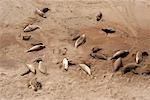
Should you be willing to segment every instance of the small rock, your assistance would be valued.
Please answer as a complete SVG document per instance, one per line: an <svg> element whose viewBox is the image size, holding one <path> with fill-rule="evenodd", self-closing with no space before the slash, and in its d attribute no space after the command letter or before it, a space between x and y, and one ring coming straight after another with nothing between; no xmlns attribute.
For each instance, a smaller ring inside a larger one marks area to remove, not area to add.
<svg viewBox="0 0 150 100"><path fill-rule="evenodd" d="M29 40L31 37L31 35L27 36L23 36L23 40Z"/></svg>
<svg viewBox="0 0 150 100"><path fill-rule="evenodd" d="M42 58L38 58L33 61L34 62L40 63L38 62L43 61Z"/></svg>

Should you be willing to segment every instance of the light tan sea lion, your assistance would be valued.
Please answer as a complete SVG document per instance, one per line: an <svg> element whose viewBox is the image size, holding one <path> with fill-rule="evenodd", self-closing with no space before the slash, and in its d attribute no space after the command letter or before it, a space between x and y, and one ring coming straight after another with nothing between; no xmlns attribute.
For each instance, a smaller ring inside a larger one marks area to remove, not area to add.
<svg viewBox="0 0 150 100"><path fill-rule="evenodd" d="M36 70L34 66L31 64L26 64L27 68L33 73L36 74Z"/></svg>
<svg viewBox="0 0 150 100"><path fill-rule="evenodd" d="M136 62L138 65L141 61L142 63L143 58L141 50L140 52L139 50L136 54Z"/></svg>
<svg viewBox="0 0 150 100"><path fill-rule="evenodd" d="M35 11L35 13L44 18L46 18L45 13L41 11L41 10L37 8Z"/></svg>
<svg viewBox="0 0 150 100"><path fill-rule="evenodd" d="M87 74L91 75L91 69L85 64L79 64L79 65Z"/></svg>
<svg viewBox="0 0 150 100"><path fill-rule="evenodd" d="M64 68L67 72L69 66L69 62L67 58L64 58L62 63L63 63Z"/></svg>
<svg viewBox="0 0 150 100"><path fill-rule="evenodd" d="M46 68L43 64L43 61L39 61L38 69L41 73L46 74L47 74L47 72Z"/></svg>
<svg viewBox="0 0 150 100"><path fill-rule="evenodd" d="M122 58L121 57L117 59L114 63L114 67L113 71L115 72L118 71L122 66L123 68L122 62Z"/></svg>
<svg viewBox="0 0 150 100"><path fill-rule="evenodd" d="M38 25L29 25L24 28L24 32L30 32L40 28Z"/></svg>
<svg viewBox="0 0 150 100"><path fill-rule="evenodd" d="M37 51L42 49L46 47L43 45L36 45L32 47L28 50L26 51L28 52Z"/></svg>
<svg viewBox="0 0 150 100"><path fill-rule="evenodd" d="M86 42L86 37L84 33L83 35L78 38L75 43L75 48L76 48L82 44Z"/></svg>
<svg viewBox="0 0 150 100"><path fill-rule="evenodd" d="M120 58L118 57L123 57L128 55L129 54L129 50L119 50L121 51L117 51L110 59L109 57L110 60Z"/></svg>

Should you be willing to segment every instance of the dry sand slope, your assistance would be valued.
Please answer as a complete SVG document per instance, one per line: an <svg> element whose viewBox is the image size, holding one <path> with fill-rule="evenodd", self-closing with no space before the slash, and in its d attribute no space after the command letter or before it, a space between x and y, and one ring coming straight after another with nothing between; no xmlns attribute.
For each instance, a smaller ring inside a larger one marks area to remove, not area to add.
<svg viewBox="0 0 150 100"><path fill-rule="evenodd" d="M103 48L101 52L108 56L110 56L118 50L134 48L127 57L123 59L123 64L126 64L135 60L134 55L139 50L143 50L150 53L150 7L150 0L0 0L0 65L0 100L149 100L150 85L150 80L149 76L141 76L130 73L123 75L113 72L112 61L107 61L92 59L89 57L89 53L94 46L97 46ZM28 88L27 83L34 75L30 73L24 76L20 76L20 74L24 69L24 63L32 63L32 61L39 57L44 60L44 64L47 68L48 75L44 75L38 72L37 72L36 76L42 84L42 89L36 92ZM64 57L66 57L76 63L80 63L82 60L92 65L91 66L92 76L87 75L84 71L82 71L78 65L70 66L68 71L66 71L57 63L62 61ZM74 34L86 34L87 38L86 43L78 48L74 48L74 42L71 40ZM31 47L31 43L36 43L41 41L46 47L45 49L35 52L25 53L26 50ZM36 8L42 8L47 6L50 10L46 14L48 18L43 18L33 13ZM27 24L35 24L40 26L41 28L29 33L24 33L23 30ZM106 35L101 29L111 27L116 28L116 32L113 34ZM102 20L98 22L96 20L96 15L100 10L103 14ZM25 35L31 35L31 39L28 41L23 41L21 37ZM149 65L150 59L148 58L144 63ZM64 48L68 50L65 56L63 54Z"/></svg>

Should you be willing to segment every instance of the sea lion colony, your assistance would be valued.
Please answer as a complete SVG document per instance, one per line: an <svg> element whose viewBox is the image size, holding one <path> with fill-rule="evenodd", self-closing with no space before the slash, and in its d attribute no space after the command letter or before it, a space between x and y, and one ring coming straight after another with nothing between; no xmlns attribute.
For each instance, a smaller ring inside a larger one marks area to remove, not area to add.
<svg viewBox="0 0 150 100"><path fill-rule="evenodd" d="M147 66L144 63L144 57L149 55L148 54L148 53L144 51L137 51L135 58L135 62L126 64L127 65L123 65L123 63L122 59L127 56L130 52L130 48L129 50L119 50L110 57L107 56L101 53L102 48L97 47L93 47L92 49L91 47L91 52L89 55L92 59L103 60L112 60L113 64L113 72L115 72L119 71L123 74L130 72L135 73L133 74L143 75L143 73L147 75L150 73L150 70L146 70L141 73L140 71L136 70L137 69L143 68L143 66ZM36 75L38 69L42 74L47 75L47 70L45 66L42 64L44 63L42 59L40 57L30 64L25 64L27 70L20 74L23 76L31 72L32 73L35 75ZM71 62L66 56L61 62L64 69L64 70L68 71L69 68L72 64L77 65L90 76L92 75L92 72L89 64L83 63L76 64ZM72 41L76 41L74 43L75 48L78 49L78 47L83 45L87 40L86 37L88 37L84 34L80 35L81 34L77 34L77 35L72 37ZM35 77L29 81L28 86L30 88L36 91L42 88L42 84L41 83L37 81L37 77ZM26 51L28 52L32 52L41 50L45 48L46 46L42 43L36 43L38 44L34 44L31 48ZM41 29L40 26L36 25L28 24L23 30L25 33L34 31L38 29ZM47 8L44 8L42 9L37 9L35 10L35 14L39 15L40 17L47 18L46 13L47 12L51 9ZM115 34L116 30L113 28L102 28L101 30L105 32L108 36L109 33L114 34ZM101 21L102 17L102 12L99 12L96 17L96 21ZM32 37L31 35L27 35L22 37L22 40L27 41ZM38 65L37 70L35 67L33 63L38 63ZM65 47L63 55L65 55L67 51L67 47L66 49Z"/></svg>

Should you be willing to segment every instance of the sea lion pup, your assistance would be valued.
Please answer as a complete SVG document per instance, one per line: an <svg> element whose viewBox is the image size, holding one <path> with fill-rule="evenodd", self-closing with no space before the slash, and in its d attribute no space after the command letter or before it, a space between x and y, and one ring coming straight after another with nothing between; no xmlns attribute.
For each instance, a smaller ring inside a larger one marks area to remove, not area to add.
<svg viewBox="0 0 150 100"><path fill-rule="evenodd" d="M90 53L90 56L96 59L107 60L107 57L105 55L98 53L99 54L95 53Z"/></svg>
<svg viewBox="0 0 150 100"><path fill-rule="evenodd" d="M39 82L38 82L36 77L32 78L29 82L28 87L34 90L35 91L36 91L42 88L42 84Z"/></svg>
<svg viewBox="0 0 150 100"><path fill-rule="evenodd" d="M82 44L84 44L86 41L86 37L84 33L83 35L78 38L75 43L75 48L76 48Z"/></svg>
<svg viewBox="0 0 150 100"><path fill-rule="evenodd" d="M64 69L67 71L68 71L69 63L68 59L66 58L64 58L62 62L63 64Z"/></svg>
<svg viewBox="0 0 150 100"><path fill-rule="evenodd" d="M96 17L96 20L99 21L102 19L102 12L99 12Z"/></svg>
<svg viewBox="0 0 150 100"><path fill-rule="evenodd" d="M138 64L142 62L143 60L142 52L140 51L139 50L136 54L136 63Z"/></svg>
<svg viewBox="0 0 150 100"><path fill-rule="evenodd" d="M91 69L89 68L90 67L85 64L79 64L79 65L82 69L83 70L88 74L91 75Z"/></svg>
<svg viewBox="0 0 150 100"><path fill-rule="evenodd" d="M28 52L37 51L42 49L46 47L43 45L36 45L32 47L28 50L26 51Z"/></svg>
<svg viewBox="0 0 150 100"><path fill-rule="evenodd" d="M134 63L130 63L121 68L121 72L124 74L125 74L134 70L138 67L141 67L142 65Z"/></svg>
<svg viewBox="0 0 150 100"><path fill-rule="evenodd" d="M111 33L115 33L116 32L115 29L111 28L104 28L100 30L104 31L106 34Z"/></svg>
<svg viewBox="0 0 150 100"><path fill-rule="evenodd" d="M26 64L26 66L32 73L36 74L36 70L34 66L31 64Z"/></svg>
<svg viewBox="0 0 150 100"><path fill-rule="evenodd" d="M36 8L35 13L44 18L46 18L46 17L45 13L40 10L41 9Z"/></svg>
<svg viewBox="0 0 150 100"><path fill-rule="evenodd" d="M29 25L24 28L24 32L30 32L40 28L38 25Z"/></svg>
<svg viewBox="0 0 150 100"><path fill-rule="evenodd" d="M123 68L122 59L121 57L119 58L115 61L113 65L115 65L112 67L114 67L113 71L115 72L118 71L122 66Z"/></svg>
<svg viewBox="0 0 150 100"><path fill-rule="evenodd" d="M119 58L120 57L125 57L129 54L129 50L119 50L121 51L117 51L113 56L109 58L110 60Z"/></svg>
<svg viewBox="0 0 150 100"><path fill-rule="evenodd" d="M43 66L43 61L40 60L39 62L38 69L41 73L46 74L47 74L47 71L45 66Z"/></svg>

